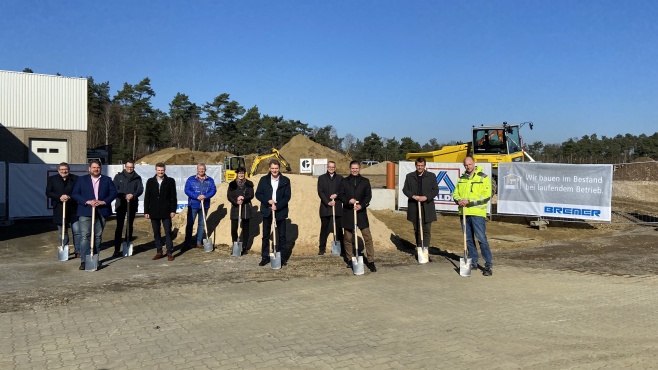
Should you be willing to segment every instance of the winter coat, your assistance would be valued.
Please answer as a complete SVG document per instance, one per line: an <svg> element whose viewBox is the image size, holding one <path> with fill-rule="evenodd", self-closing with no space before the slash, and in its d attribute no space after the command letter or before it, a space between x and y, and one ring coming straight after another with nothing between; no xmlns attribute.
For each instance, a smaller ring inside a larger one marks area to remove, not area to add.
<svg viewBox="0 0 658 370"><path fill-rule="evenodd" d="M144 214L148 214L151 219L169 219L171 213L175 213L177 208L177 196L175 180L165 174L161 184L158 184L157 175L147 180L146 185L146 189L144 199Z"/></svg>
<svg viewBox="0 0 658 370"><path fill-rule="evenodd" d="M53 208L53 222L58 225L62 224L63 203L60 199L61 195L65 194L71 196L74 186L79 176L70 173L65 182L59 174L57 174L48 178L45 194L51 199L51 205ZM69 223L77 221L77 202L73 199L66 202L66 222Z"/></svg>
<svg viewBox="0 0 658 370"><path fill-rule="evenodd" d="M195 175L189 177L186 182L184 190L186 195L188 196L188 207L192 209L201 209L201 202L196 198L200 195L205 195L204 204L204 208L207 209L210 207L210 200L216 193L215 183L212 177L206 176L206 179L200 179Z"/></svg>
<svg viewBox="0 0 658 370"><path fill-rule="evenodd" d="M253 217L253 213L251 201L255 197L254 189L254 185L252 181L245 179L244 187L240 189L237 184L237 180L234 180L229 183L227 193L227 199L231 204L230 219L237 220L239 215L239 207L237 203L237 198L240 196L244 196L241 213L241 219L249 219Z"/></svg>
<svg viewBox="0 0 658 370"><path fill-rule="evenodd" d="M80 216L92 217L92 206L85 204L89 200L96 199L95 196L92 183L91 175L85 175L79 177L74 186L71 196L78 203L77 216L82 217ZM98 214L104 217L108 217L112 214L111 203L117 196L117 190L111 178L101 174L99 183L98 200L104 201L105 205L97 207L96 208Z"/></svg>
<svg viewBox="0 0 658 370"><path fill-rule="evenodd" d="M289 178L281 174L279 176L279 182L276 194L277 203L276 204L276 220L283 220L287 218L289 213L288 204L291 198L291 184ZM271 214L270 206L268 202L273 199L273 188L271 184L271 174L268 174L260 178L255 197L261 202L260 211L263 217L269 217Z"/></svg>
<svg viewBox="0 0 658 370"><path fill-rule="evenodd" d="M434 198L438 195L437 177L433 172L425 171L421 177L422 190L420 192L419 179L416 170L406 175L403 190L404 195L408 197L407 210L407 219L415 224L418 222L418 202L412 198L415 194L427 197L426 201L422 203L421 211L424 223L432 222L437 220L434 202Z"/></svg>
<svg viewBox="0 0 658 370"><path fill-rule="evenodd" d="M118 196L117 196L115 204L115 211L119 213L119 210L126 211L126 195L131 193L134 197L130 202L131 211L137 210L139 201L138 197L142 195L144 191L143 183L141 176L134 172L134 176L129 180L124 170L115 175L113 181L117 189Z"/></svg>
<svg viewBox="0 0 658 370"><path fill-rule="evenodd" d="M354 221L354 217L353 213L354 209L354 205L349 203L350 199L356 199L362 207L361 210L357 211L357 225L359 229L369 228L369 222L367 214L367 208L372 198L372 192L370 183L368 179L362 176L355 176L351 175L343 179L339 196L343 204L343 215L342 224L345 229L353 229Z"/></svg>
<svg viewBox="0 0 658 370"><path fill-rule="evenodd" d="M475 216L486 217L487 211L487 204L491 197L491 178L482 172L482 166L476 166L471 177L466 172L460 177L452 195L455 203L462 199L469 199L469 204L465 207L459 207L459 214L462 215L464 211L467 216Z"/></svg>
<svg viewBox="0 0 658 370"><path fill-rule="evenodd" d="M333 193L337 195L335 206L334 205L336 217L341 217L343 212L342 205L340 198L340 187L344 177L335 173L332 179L328 172L318 177L317 188L318 195L321 201L319 211L320 217L325 217L332 216L332 207L327 205L331 201L330 197Z"/></svg>

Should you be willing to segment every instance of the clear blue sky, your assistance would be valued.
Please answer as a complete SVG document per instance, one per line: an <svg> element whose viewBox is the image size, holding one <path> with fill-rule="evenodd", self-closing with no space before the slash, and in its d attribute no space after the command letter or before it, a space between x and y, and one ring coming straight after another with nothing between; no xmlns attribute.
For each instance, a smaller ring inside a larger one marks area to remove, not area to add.
<svg viewBox="0 0 658 370"><path fill-rule="evenodd" d="M168 112L168 104L179 91L200 105L225 92L247 109L257 104L261 113L296 119L313 126L333 125L341 137L349 133L361 139L373 132L387 138L409 136L422 144L434 136L439 142L468 139L471 125L534 121L536 129L524 132L526 142L558 143L581 135L652 134L658 130L658 0L606 1L442 1L338 0L128 1L29 1L5 0L0 9L0 69L20 71L27 66L37 73L92 77L98 82L110 81L113 95L126 82L133 84L148 76L156 93L154 106Z"/></svg>

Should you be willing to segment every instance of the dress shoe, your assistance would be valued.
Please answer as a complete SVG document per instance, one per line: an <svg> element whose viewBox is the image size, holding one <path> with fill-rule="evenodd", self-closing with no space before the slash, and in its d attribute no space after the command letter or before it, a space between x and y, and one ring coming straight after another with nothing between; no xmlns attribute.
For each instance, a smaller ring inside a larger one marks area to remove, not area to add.
<svg viewBox="0 0 658 370"><path fill-rule="evenodd" d="M374 262L369 262L367 265L370 271L373 272L377 272L377 269Z"/></svg>
<svg viewBox="0 0 658 370"><path fill-rule="evenodd" d="M174 261L175 258L174 257L172 254L167 254L167 260L170 261Z"/></svg>
<svg viewBox="0 0 658 370"><path fill-rule="evenodd" d="M156 253L156 255L151 259L153 260L157 260L162 258L165 256L161 253Z"/></svg>
<svg viewBox="0 0 658 370"><path fill-rule="evenodd" d="M76 252L75 254L74 252L74 258L80 258L80 253Z"/></svg>
<svg viewBox="0 0 658 370"><path fill-rule="evenodd" d="M202 244L196 244L196 248L203 249L204 247L204 245Z"/></svg>
<svg viewBox="0 0 658 370"><path fill-rule="evenodd" d="M114 258L122 257L123 255L121 251L115 251L112 256Z"/></svg>
<svg viewBox="0 0 658 370"><path fill-rule="evenodd" d="M282 260L281 263L282 266L287 266L287 260Z"/></svg>
<svg viewBox="0 0 658 370"><path fill-rule="evenodd" d="M263 257L259 264L259 266L264 266L270 263L270 258L268 257Z"/></svg>
<svg viewBox="0 0 658 370"><path fill-rule="evenodd" d="M79 270L85 270L85 264L83 261L80 265Z"/></svg>
<svg viewBox="0 0 658 370"><path fill-rule="evenodd" d="M350 269L353 269L353 265L351 260L348 260L346 263L346 267Z"/></svg>
<svg viewBox="0 0 658 370"><path fill-rule="evenodd" d="M318 253L318 255L323 255L325 254L325 250L324 249L320 249Z"/></svg>

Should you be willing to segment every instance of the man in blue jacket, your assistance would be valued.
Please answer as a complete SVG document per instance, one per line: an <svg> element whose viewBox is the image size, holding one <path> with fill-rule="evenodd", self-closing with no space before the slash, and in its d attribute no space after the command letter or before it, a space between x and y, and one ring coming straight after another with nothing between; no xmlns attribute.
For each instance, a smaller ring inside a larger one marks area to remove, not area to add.
<svg viewBox="0 0 658 370"><path fill-rule="evenodd" d="M264 266L270 262L269 253L269 243L272 224L272 211L275 211L278 241L276 244L277 251L282 253L282 265L286 265L287 261L290 256L286 254L286 220L288 216L288 204L291 198L291 184L288 178L280 174L280 164L278 160L272 160L269 165L270 173L262 177L259 182L255 196L261 203L260 210L263 220L262 245L262 259L258 266Z"/></svg>
<svg viewBox="0 0 658 370"><path fill-rule="evenodd" d="M78 204L77 215L79 218L81 238L81 249L80 253L81 261L80 270L85 270L85 257L91 254L90 241L91 237L92 217L92 212L95 206L96 214L94 228L94 253L98 254L102 240L102 234L105 224L106 218L112 214L111 205L112 201L117 197L117 190L111 178L101 174L101 163L97 160L92 160L89 164L89 174L79 177L74 186L71 196Z"/></svg>
<svg viewBox="0 0 658 370"><path fill-rule="evenodd" d="M192 237L193 225L198 214L196 245L197 248L203 248L204 223L203 214L201 210L202 203L207 215L210 205L210 198L216 194L216 187L213 179L206 175L206 165L200 162L197 166L197 174L188 178L185 185L185 193L188 197L188 205L185 244L192 249L195 245L192 241Z"/></svg>

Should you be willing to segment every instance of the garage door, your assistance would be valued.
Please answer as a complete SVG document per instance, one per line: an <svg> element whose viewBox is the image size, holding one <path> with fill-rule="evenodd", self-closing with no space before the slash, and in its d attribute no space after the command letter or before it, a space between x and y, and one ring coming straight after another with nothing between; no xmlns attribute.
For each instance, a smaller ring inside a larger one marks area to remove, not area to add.
<svg viewBox="0 0 658 370"><path fill-rule="evenodd" d="M67 140L53 140L31 139L30 142L30 146L29 163L34 163L57 164L68 161L68 145Z"/></svg>

